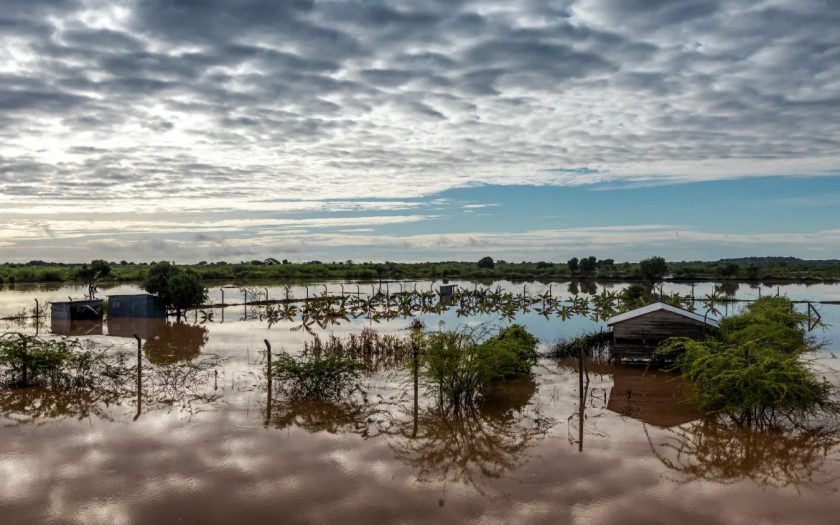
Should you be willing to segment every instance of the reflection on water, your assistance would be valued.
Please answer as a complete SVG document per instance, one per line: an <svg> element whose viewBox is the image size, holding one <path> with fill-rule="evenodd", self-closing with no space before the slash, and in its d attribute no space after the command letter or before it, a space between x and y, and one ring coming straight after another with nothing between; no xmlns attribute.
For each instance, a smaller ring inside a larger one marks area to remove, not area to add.
<svg viewBox="0 0 840 525"><path fill-rule="evenodd" d="M155 318L113 318L108 320L108 336L130 338L136 336L145 341L143 348L148 359L154 364L165 364L191 360L199 356L209 337L209 331L205 326L189 324L182 322L171 323L165 319Z"/></svg>
<svg viewBox="0 0 840 525"><path fill-rule="evenodd" d="M200 355L202 349L208 340L208 329L204 326L179 323L166 323L154 335L145 342L144 347L145 354L152 363L158 364L173 363L191 360Z"/></svg>
<svg viewBox="0 0 840 525"><path fill-rule="evenodd" d="M271 402L267 424L277 429L286 429L292 427L300 428L309 432L348 433L354 433L363 437L370 437L372 429L367 419L377 412L370 406L361 402L334 402L318 400L310 400L284 399Z"/></svg>
<svg viewBox="0 0 840 525"><path fill-rule="evenodd" d="M124 354L115 356L108 365L107 376L92 388L67 390L53 389L46 387L8 388L0 389L0 415L6 422L16 425L30 424L37 425L68 418L81 420L93 417L106 420L115 420L134 410L134 421L143 413L164 409L170 411L174 409L189 416L213 409L222 396L214 390L210 391L210 386L215 379L220 362L216 356L210 356L184 364L171 364L155 365L138 360L131 360ZM121 406L128 409L121 414L118 410Z"/></svg>
<svg viewBox="0 0 840 525"><path fill-rule="evenodd" d="M23 425L35 425L44 424L48 420L55 420L67 418L85 419L91 417L97 417L103 419L110 419L108 407L125 399L125 393L100 390L73 393L59 392L41 387L23 388L0 389L0 415L6 424Z"/></svg>
<svg viewBox="0 0 840 525"><path fill-rule="evenodd" d="M528 451L538 439L545 436L556 421L529 404L538 390L534 377L503 383L486 394L476 406L457 409L437 403L424 405L418 397L370 404L362 400L337 402L285 399L273 399L268 392L269 411L267 425L278 429L299 428L309 432L350 433L366 439L374 438L383 439L394 452L396 458L414 470L418 481L427 482L468 484L483 493L488 480L498 479L522 464L529 458Z"/></svg>
<svg viewBox="0 0 840 525"><path fill-rule="evenodd" d="M783 435L750 434L704 422L685 400L687 391L667 373L589 363L584 406L579 405L577 367L542 359L533 380L504 384L472 410L455 413L433 403L414 382L401 360L368 367L369 400L334 404L271 399L265 387L263 339L269 339L277 351L300 352L305 343L316 344L300 321L277 313L268 324L264 307L218 309L213 317L190 312L189 323L111 322L104 327L56 327L55 333L79 334L114 353L126 353L127 378L118 395L100 391L73 397L36 389L0 391L0 521L4 523L166 523L178 521L208 523L277 522L558 523L836 523L840 486L840 442L829 427ZM598 322L584 316L543 316L538 302L514 316L547 343L598 328ZM326 346L333 334L346 340L369 326L385 334L404 333L414 319L373 315L347 318L324 329L316 323L309 326ZM52 290L37 288L0 292L0 313L13 312L76 294L65 287ZM483 322L508 323L496 313L459 317L457 307L415 316L431 328ZM840 339L840 307L820 305L833 344ZM840 298L840 286L790 289L792 296ZM548 291L529 282L528 296ZM696 287L697 296L712 292L712 284ZM2 329L36 330L31 322ZM270 287L270 297L282 297L282 287ZM115 293L135 293L137 288L123 285ZM739 297L758 292L743 286L737 292ZM578 283L578 293L591 293L589 284ZM136 334L142 338L138 367ZM503 285L521 294L523 285ZM566 293L566 284L554 287L554 293Z"/></svg>
<svg viewBox="0 0 840 525"><path fill-rule="evenodd" d="M532 377L509 382L488 395L478 406L457 409L437 403L418 410L411 419L403 419L388 430L389 444L399 460L412 467L420 481L443 483L460 482L475 487L481 494L489 480L497 479L514 470L530 458L528 452L538 439L543 437L556 422L529 404L538 387Z"/></svg>
<svg viewBox="0 0 840 525"><path fill-rule="evenodd" d="M51 318L51 333L56 335L73 336L85 336L102 335L103 331L103 323L100 319L95 321L81 320L57 319Z"/></svg>
<svg viewBox="0 0 840 525"><path fill-rule="evenodd" d="M651 425L666 428L681 425L700 418L702 413L690 402L690 389L682 383L678 375L635 367L614 366L608 371L614 381L609 393L607 408L615 413L638 420Z"/></svg>
<svg viewBox="0 0 840 525"><path fill-rule="evenodd" d="M768 433L704 421L698 421L683 427L669 430L669 434L660 439L650 441L651 450L668 468L687 476L686 480L700 479L723 483L731 483L747 478L761 485L784 487L788 485L823 485L840 479L837 456L840 451L840 429L836 425L797 429L782 433Z"/></svg>

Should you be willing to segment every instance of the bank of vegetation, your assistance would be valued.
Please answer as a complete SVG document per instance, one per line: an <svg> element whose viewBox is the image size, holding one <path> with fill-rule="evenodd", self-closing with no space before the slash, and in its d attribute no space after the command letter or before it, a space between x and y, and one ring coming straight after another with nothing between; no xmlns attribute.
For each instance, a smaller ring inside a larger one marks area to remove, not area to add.
<svg viewBox="0 0 840 525"><path fill-rule="evenodd" d="M551 280L649 281L653 280L704 281L804 282L840 281L840 260L806 260L776 257L687 262L665 261L654 257L638 262L621 262L589 256L561 262L511 262L485 257L478 261L466 262L451 261L415 263L341 261L337 262L295 262L272 259L235 262L203 262L185 266L203 280L247 281L251 280L304 281L339 279L370 281L404 279ZM94 265L68 264L39 261L31 261L24 264L0 263L0 284L38 282L86 282L86 276ZM136 263L122 261L107 263L111 269L98 275L99 282L121 282L144 281L154 263Z"/></svg>
<svg viewBox="0 0 840 525"><path fill-rule="evenodd" d="M809 338L803 327L807 320L807 315L797 312L789 300L782 297L765 297L749 305L742 314L725 318L721 321L719 333L700 341L684 338L673 338L664 342L657 351L658 356L674 360L673 368L691 384L697 406L713 417L725 419L740 426L768 428L782 428L824 416L836 416L840 411L837 400L837 389L825 379L817 376L813 367L807 360L807 355L819 346Z"/></svg>
<svg viewBox="0 0 840 525"><path fill-rule="evenodd" d="M347 399L357 392L364 394L360 380L363 372L376 370L369 365L374 360L381 363L387 355L394 368L408 368L418 380L422 379L428 390L440 403L455 409L472 406L495 387L507 381L530 376L537 361L538 340L521 325L512 325L491 334L485 329L462 328L458 330L437 332L423 332L418 329L403 337L389 335L380 337L369 332L343 339L331 337L324 343L317 336L312 344L307 344L302 355L292 355L282 352L272 357L267 367L268 378L282 392L291 399L339 401Z"/></svg>

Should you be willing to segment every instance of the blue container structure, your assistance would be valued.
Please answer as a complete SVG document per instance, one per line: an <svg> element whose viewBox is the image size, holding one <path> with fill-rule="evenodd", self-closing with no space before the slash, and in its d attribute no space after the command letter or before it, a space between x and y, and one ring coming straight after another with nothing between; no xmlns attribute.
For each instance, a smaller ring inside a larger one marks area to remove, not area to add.
<svg viewBox="0 0 840 525"><path fill-rule="evenodd" d="M451 298L455 291L457 285L442 285L439 290L439 294L442 299L447 298L445 299Z"/></svg>
<svg viewBox="0 0 840 525"><path fill-rule="evenodd" d="M101 300L78 300L76 301L55 302L51 303L51 317L54 320L79 321L93 321L102 320L103 314L103 306Z"/></svg>
<svg viewBox="0 0 840 525"><path fill-rule="evenodd" d="M165 319L167 316L166 308L156 296L148 294L140 294L136 295L116 295L108 297L108 315L109 319L118 318L142 318Z"/></svg>

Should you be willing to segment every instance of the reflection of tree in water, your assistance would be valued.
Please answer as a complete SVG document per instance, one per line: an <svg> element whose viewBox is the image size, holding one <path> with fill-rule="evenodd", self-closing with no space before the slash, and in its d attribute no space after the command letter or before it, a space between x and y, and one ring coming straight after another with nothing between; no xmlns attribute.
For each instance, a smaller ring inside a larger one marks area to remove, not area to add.
<svg viewBox="0 0 840 525"><path fill-rule="evenodd" d="M528 404L538 388L533 378L506 382L487 395L474 407L457 410L437 403L420 408L418 398L368 404L362 400L339 402L314 401L285 399L273 400L268 391L268 404L270 410L266 424L281 429L298 427L310 432L353 433L365 438L385 438L398 459L417 470L419 481L460 482L470 484L481 492L482 480L497 479L527 461L529 449L537 439L545 435L554 422Z"/></svg>
<svg viewBox="0 0 840 525"><path fill-rule="evenodd" d="M334 402L319 400L306 400L285 399L272 401L268 424L278 429L285 429L291 427L298 427L310 432L316 432L325 431L333 434L346 432L357 434L363 437L371 437L372 428L368 424L368 419L374 412L371 406L363 402L350 401Z"/></svg>
<svg viewBox="0 0 840 525"><path fill-rule="evenodd" d="M153 366L144 363L140 370L140 379L138 383L137 362L130 354L120 354L112 357L106 372L95 378L95 383L90 388L76 389L72 391L42 387L0 389L0 419L15 425L42 424L58 420L72 418L81 420L93 417L110 420L115 416L112 409L117 406L130 407L136 412L134 418L139 418L142 413L157 410L177 410L190 416L196 413L212 409L221 396L210 388L220 359L212 356L190 362Z"/></svg>
<svg viewBox="0 0 840 525"><path fill-rule="evenodd" d="M200 325L191 325L179 322L174 324L164 323L156 330L154 336L146 340L144 350L149 361L156 364L165 364L191 360L198 356L209 338L208 329Z"/></svg>
<svg viewBox="0 0 840 525"><path fill-rule="evenodd" d="M176 409L190 416L215 408L215 404L222 396L210 388L211 383L215 383L216 371L222 360L215 356L208 356L183 363L172 363L142 368L141 396L138 408L138 417L141 410L146 412L161 409Z"/></svg>
<svg viewBox="0 0 840 525"><path fill-rule="evenodd" d="M96 390L77 393L68 393L40 387L16 388L0 389L0 418L17 425L34 424L41 424L49 420L53 420L69 418L84 419L93 416L108 420L107 407L124 399L121 393L102 390Z"/></svg>
<svg viewBox="0 0 840 525"><path fill-rule="evenodd" d="M825 483L840 478L836 456L840 451L840 430L836 427L819 427L794 429L787 432L772 432L748 429L706 421L699 421L682 427L670 429L664 441L655 444L648 434L652 451L667 467L686 475L691 479L703 479L723 483L733 483L742 479L750 479L759 484L777 487Z"/></svg>
<svg viewBox="0 0 840 525"><path fill-rule="evenodd" d="M415 468L420 481L460 482L469 484L480 490L481 482L487 479L495 479L525 463L529 456L527 452L535 440L545 435L554 423L528 404L537 387L532 377L500 385L497 391L487 396L478 406L456 410L440 403L419 409L411 420L404 421L388 432L390 445L400 460Z"/></svg>

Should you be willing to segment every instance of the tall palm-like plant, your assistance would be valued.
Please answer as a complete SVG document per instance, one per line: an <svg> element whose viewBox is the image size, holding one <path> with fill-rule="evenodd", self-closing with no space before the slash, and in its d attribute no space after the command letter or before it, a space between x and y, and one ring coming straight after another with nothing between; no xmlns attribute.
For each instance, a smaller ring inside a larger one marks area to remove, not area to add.
<svg viewBox="0 0 840 525"><path fill-rule="evenodd" d="M704 330L705 328L705 324L708 318L709 314L720 315L720 311L718 310L717 305L720 301L720 297L719 293L715 288L710 294L706 294L703 300L703 304L705 312L704 315Z"/></svg>

